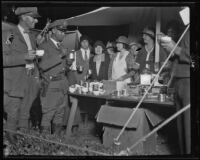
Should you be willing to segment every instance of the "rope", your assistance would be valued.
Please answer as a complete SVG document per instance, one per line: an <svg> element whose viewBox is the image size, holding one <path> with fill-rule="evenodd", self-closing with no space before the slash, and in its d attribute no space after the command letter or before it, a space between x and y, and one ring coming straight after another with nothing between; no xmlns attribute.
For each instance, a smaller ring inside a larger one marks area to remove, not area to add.
<svg viewBox="0 0 200 160"><path fill-rule="evenodd" d="M23 133L18 131L19 132L11 131L13 130L4 129L5 131L10 132L12 133L21 135L36 139L48 142L48 143L52 143L63 146L70 148L76 149L77 150L81 150L85 152L95 153L96 154L106 156L112 156L109 154L101 152L88 149L75 146L76 145L65 144L63 143L50 140L49 140L35 136Z"/></svg>
<svg viewBox="0 0 200 160"><path fill-rule="evenodd" d="M170 117L164 121L164 122L159 125L149 133L140 139L136 142L129 148L128 148L125 150L121 151L118 155L123 155L121 154L125 155L128 155L133 152L130 151L140 143L143 141L144 141L149 137L160 129L174 119L184 112L188 109L190 108L190 104L188 104L188 105L178 111Z"/></svg>
<svg viewBox="0 0 200 160"><path fill-rule="evenodd" d="M167 63L170 58L172 55L174 51L182 39L186 32L189 28L190 25L188 25L184 31L176 44L170 53L165 61L161 67L159 71L156 75L153 81L149 87L146 91L142 98L140 100L135 109L134 107L133 110L130 116L121 130L116 138L114 138L114 143L118 145L121 143L119 142L118 142L120 137L129 123L131 119L132 119L135 114L135 113L141 104L151 88L157 79L162 70Z"/></svg>

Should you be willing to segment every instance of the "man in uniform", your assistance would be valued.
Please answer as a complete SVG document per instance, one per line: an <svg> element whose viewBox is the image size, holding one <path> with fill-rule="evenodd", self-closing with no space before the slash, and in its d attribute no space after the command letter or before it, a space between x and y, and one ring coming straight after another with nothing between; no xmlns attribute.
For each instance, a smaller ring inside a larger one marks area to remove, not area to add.
<svg viewBox="0 0 200 160"><path fill-rule="evenodd" d="M4 128L11 130L16 130L17 128L18 110L20 109L22 114L20 116L19 123L19 127L27 127L28 125L29 112L31 105L37 94L37 84L33 78L33 77L27 75L27 71L34 69L33 61L35 57L36 37L31 34L30 29L34 28L36 23L38 22L37 17L40 17L37 11L36 7L20 7L15 10L15 14L19 16L19 24L15 27L2 33L3 52L4 86L4 108L7 113L7 121ZM8 135L11 141L15 141L14 137L10 132Z"/></svg>
<svg viewBox="0 0 200 160"><path fill-rule="evenodd" d="M55 21L49 25L49 29L50 29L52 33L51 38L46 41L39 46L39 48L44 50L45 51L44 56L43 56L39 65L40 67L43 71L43 73L46 78L48 82L41 97L42 112L43 114L41 125L41 132L44 133L51 133L51 120L53 123L53 133L57 134L59 137L62 130L63 124L64 108L68 102L67 99L68 99L67 94L68 87L68 83L67 79L65 75L66 65L65 54L67 54L63 52L61 41L62 42L65 35L66 28L66 24L67 25L65 20L57 20Z"/></svg>
<svg viewBox="0 0 200 160"><path fill-rule="evenodd" d="M190 37L189 39L190 34L189 31L187 31L180 43L180 45L176 47L176 48L173 55L172 54L173 62L173 66L172 73L175 80L174 79L175 97L175 103L177 110L179 110L189 104L190 104L190 66L191 62L190 53ZM191 132L190 109L186 111L179 117L178 118L178 128L179 140L180 148L182 155L183 153L190 154L191 152ZM161 46L165 48L169 53L171 52L175 45L175 43L172 39L172 41L164 43L165 42L161 43Z"/></svg>

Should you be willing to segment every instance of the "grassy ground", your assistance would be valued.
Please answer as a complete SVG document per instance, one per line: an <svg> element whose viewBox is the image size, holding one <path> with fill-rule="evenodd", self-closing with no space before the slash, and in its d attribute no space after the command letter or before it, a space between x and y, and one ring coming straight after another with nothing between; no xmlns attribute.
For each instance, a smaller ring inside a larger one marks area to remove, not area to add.
<svg viewBox="0 0 200 160"><path fill-rule="evenodd" d="M56 144L54 144L24 136L18 134L17 139L18 139L17 143L13 145L9 144L7 146L7 150L3 153L8 152L5 154L14 155L54 155L59 156L57 155L64 156L87 156L98 155L94 153L91 153L66 147ZM51 140L64 143L67 144L71 144L80 147L89 149L100 152L107 153L113 155L114 152L115 154L117 150L114 145L110 147L106 147L102 144L102 140L101 138L96 136L94 130L95 125L93 121L88 121L87 126L83 124L80 125L78 132L77 132L71 136L68 140L65 140L64 137L60 138L55 135L40 135L38 131L32 130L25 130L21 132L50 140ZM177 138L173 137L167 137L165 133L164 135L161 131L157 137L157 141L156 148L155 152L154 152L149 155L171 155L176 154L178 153L177 148ZM4 142L7 143L7 140L4 135ZM143 153L140 155L144 155L147 153ZM137 155L137 153L133 154Z"/></svg>

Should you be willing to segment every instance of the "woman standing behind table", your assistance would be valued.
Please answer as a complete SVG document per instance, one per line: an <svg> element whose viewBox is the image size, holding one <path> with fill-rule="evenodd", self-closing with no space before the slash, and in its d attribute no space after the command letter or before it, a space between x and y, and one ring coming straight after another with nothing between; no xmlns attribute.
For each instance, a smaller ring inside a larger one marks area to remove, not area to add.
<svg viewBox="0 0 200 160"><path fill-rule="evenodd" d="M144 42L144 46L142 48L139 52L136 59L136 62L140 64L140 74L144 73L145 72L150 72L151 74L153 73L155 74L158 70L161 65L165 60L167 56L167 55L163 48L160 48L159 54L160 59L160 63L158 67L156 67L155 60L155 35L154 31L155 29L151 27L145 27L142 33L142 37Z"/></svg>
<svg viewBox="0 0 200 160"><path fill-rule="evenodd" d="M129 68L132 68L136 70L140 67L136 65L135 66L134 58L132 54L130 54L129 50L128 52L129 48L129 43L128 38L124 36L120 36L116 41L116 46L118 51L114 57L110 62L108 73L108 78L109 80L124 81L128 83L131 83L131 77L134 76L135 72L134 70L133 70L129 72L128 71Z"/></svg>
<svg viewBox="0 0 200 160"><path fill-rule="evenodd" d="M109 55L105 53L105 46L102 41L96 41L93 48L94 48L95 56L90 59L89 68L91 69L92 73L91 80L95 80L100 81L109 79L108 78L108 69L110 60Z"/></svg>

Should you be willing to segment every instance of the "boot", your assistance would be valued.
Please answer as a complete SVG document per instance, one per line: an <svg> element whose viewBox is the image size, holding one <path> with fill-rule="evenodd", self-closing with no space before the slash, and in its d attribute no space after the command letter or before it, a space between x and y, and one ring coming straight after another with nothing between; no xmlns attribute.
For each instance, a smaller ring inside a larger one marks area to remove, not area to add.
<svg viewBox="0 0 200 160"><path fill-rule="evenodd" d="M63 129L63 128L62 124L53 124L53 134L55 134L60 137L61 136L61 132Z"/></svg>
<svg viewBox="0 0 200 160"><path fill-rule="evenodd" d="M17 143L17 139L16 134L11 133L7 132L6 135L6 136L8 140L11 144L16 144Z"/></svg>
<svg viewBox="0 0 200 160"><path fill-rule="evenodd" d="M51 134L51 127L49 126L41 126L40 129L40 133L43 134Z"/></svg>

